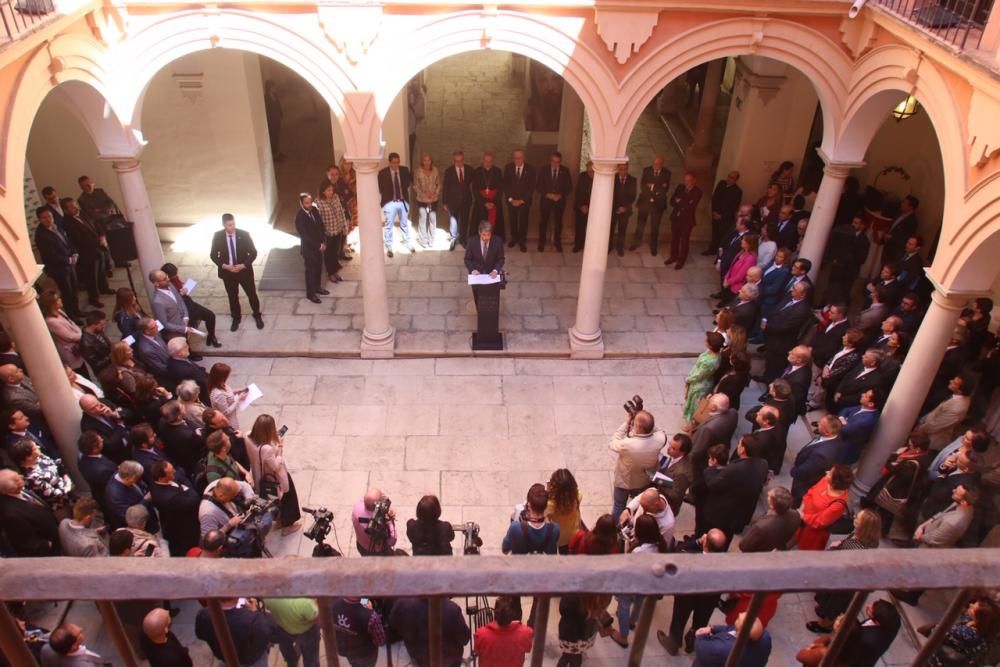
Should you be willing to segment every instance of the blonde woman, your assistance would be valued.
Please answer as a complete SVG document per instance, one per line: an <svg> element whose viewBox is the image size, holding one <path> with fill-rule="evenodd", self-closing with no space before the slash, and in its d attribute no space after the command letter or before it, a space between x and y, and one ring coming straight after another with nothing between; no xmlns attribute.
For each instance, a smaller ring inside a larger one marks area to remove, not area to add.
<svg viewBox="0 0 1000 667"><path fill-rule="evenodd" d="M68 315L64 310L62 298L58 293L51 291L46 291L39 297L38 302L48 328L56 345L61 360L78 374L89 378L80 350L80 343L82 336L82 330Z"/></svg>
<svg viewBox="0 0 1000 667"><path fill-rule="evenodd" d="M421 165L413 175L413 188L416 196L418 211L418 241L422 247L427 248L433 247L437 221L436 214L437 207L442 191L442 182L440 173L437 168L433 165L431 155L423 154L421 158Z"/></svg>
<svg viewBox="0 0 1000 667"><path fill-rule="evenodd" d="M258 495L270 495L276 493L280 501L279 509L283 535L291 534L301 528L301 517L297 495L292 478L288 471L283 455L284 441L278 431L273 417L268 414L261 414L256 420L250 432L245 439L246 447L251 466L251 473Z"/></svg>

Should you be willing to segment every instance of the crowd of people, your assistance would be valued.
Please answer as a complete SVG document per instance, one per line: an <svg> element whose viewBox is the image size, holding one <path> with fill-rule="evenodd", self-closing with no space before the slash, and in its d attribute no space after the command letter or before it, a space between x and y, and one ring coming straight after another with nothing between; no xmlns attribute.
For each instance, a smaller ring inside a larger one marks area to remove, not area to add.
<svg viewBox="0 0 1000 667"><path fill-rule="evenodd" d="M414 556L451 555L457 535L464 534L464 553L477 553L484 537L507 554L597 555L676 552L693 553L976 547L995 539L1000 485L999 342L989 329L993 302L979 297L963 311L911 434L885 462L882 476L853 509L849 491L928 302L914 196L892 213L846 189L824 262L829 269L814 286L800 243L808 218L806 194L795 190L790 163L776 171L764 197L746 205L734 171L716 186L712 198L713 237L705 254L714 256L719 276L715 325L685 381L682 421L671 436L640 401L630 401L608 448L615 454L610 512L584 520L582 493L571 470L562 468L529 487L503 535L480 536L478 526L449 524L435 495L422 497L403 532L386 493L372 488L351 509L356 551L363 557L407 554L400 544L404 533ZM275 525L286 535L301 528L299 498L284 458L283 433L269 414L241 426L238 409L247 389L231 385L232 368L221 362L204 369L187 342L196 335L217 346L213 312L192 300L173 264L151 273L154 318L146 315L131 289L118 289L113 317L123 340L111 342L102 310L79 311L72 274L85 253L70 229L79 216L74 201L58 200L69 221L40 208L39 247L65 244L68 271L45 270L59 288L38 298L82 413L77 466L91 493L76 490L44 419L34 386L10 338L0 331L0 396L5 432L0 457L0 549L9 557L260 557ZM535 191L541 194L543 251L552 218L555 250L561 250L561 213L572 190L558 152L536 173L519 150L502 172L487 152L480 167L467 173L460 150L442 180L427 157L413 178L394 153L379 177L390 258L394 221L401 221L407 246L410 182L419 205L418 243L434 244L438 201L449 214L452 250L485 220L504 239L504 202L510 227L508 246L526 250L527 211ZM319 602L308 599L233 599L221 602L242 665L265 664L273 644L289 664L319 665ZM381 646L401 641L415 664L428 665L427 600L332 599L339 652L355 667L374 666ZM304 193L298 218L309 298L322 296L322 270L335 283L357 215L350 164L330 168L317 200ZM668 654L693 653L699 666L723 665L748 617L749 593L674 595L669 624L655 633ZM519 597L499 596L471 629L460 606L447 599L442 608L445 664L458 665L469 643L485 667L521 664L532 644L535 604L524 618ZM601 636L627 648L644 596L580 594L559 598L559 667L577 667ZM660 218L667 209L670 175L658 157L637 182L623 167L616 176L610 252L623 252L633 204L639 209L631 249L639 248L649 221L651 253L657 254ZM983 593L948 632L931 665L981 665L997 656L1000 616L995 593ZM134 647L154 665L191 665L190 655L169 629L175 610L154 602L115 603ZM240 322L239 289L246 291L258 328L263 326L252 273L253 242L227 215L211 249L229 295L235 331ZM873 665L895 640L901 621L892 598L878 597L848 635L838 664ZM795 656L804 665L819 665L850 601L850 592L816 593L816 618L805 626L819 637ZM689 173L670 198L673 245L667 264L683 268L700 191ZM65 623L35 642L39 629L23 626L45 664L69 664L67 657L89 655L81 628ZM750 628L743 665L767 665L773 647L769 626L782 595L769 593ZM98 233L95 255L80 272L98 292L110 268ZM195 632L221 660L223 652L206 608L198 613ZM114 210L91 185L78 206L92 216ZM587 228L583 174L577 186L577 251ZM744 415L751 429L740 428L741 401L752 381L765 389ZM905 590L889 594L902 603L917 604L921 591ZM676 527L681 512L693 513L693 531L684 535ZM865 259L875 256L878 276L865 275ZM726 616L723 625L709 623L717 608ZM776 481L787 467L788 485Z"/></svg>

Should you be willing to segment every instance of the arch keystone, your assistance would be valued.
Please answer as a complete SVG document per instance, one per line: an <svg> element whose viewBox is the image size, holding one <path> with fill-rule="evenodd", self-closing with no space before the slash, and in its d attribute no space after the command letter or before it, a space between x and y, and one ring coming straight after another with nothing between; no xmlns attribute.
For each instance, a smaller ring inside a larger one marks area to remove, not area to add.
<svg viewBox="0 0 1000 667"><path fill-rule="evenodd" d="M351 64L357 64L366 53L377 36L381 27L384 5L378 1L359 5L349 4L340 0L317 2L317 12L320 26L327 38L337 50L344 54Z"/></svg>
<svg viewBox="0 0 1000 667"><path fill-rule="evenodd" d="M607 9L597 8L595 12L595 20L598 33L619 64L625 64L650 38L659 18L659 10L635 10Z"/></svg>

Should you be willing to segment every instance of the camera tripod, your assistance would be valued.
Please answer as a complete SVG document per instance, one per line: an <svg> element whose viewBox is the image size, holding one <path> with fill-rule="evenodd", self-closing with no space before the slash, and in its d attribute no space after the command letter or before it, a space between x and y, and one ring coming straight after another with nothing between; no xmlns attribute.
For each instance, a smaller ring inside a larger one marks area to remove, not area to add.
<svg viewBox="0 0 1000 667"><path fill-rule="evenodd" d="M476 595L474 596L465 596L465 613L470 618L471 631L473 635L480 628L490 623L494 620L493 609L486 595ZM470 653L469 657L463 659L463 664L473 667L477 666L478 655L475 651L474 645L470 642Z"/></svg>

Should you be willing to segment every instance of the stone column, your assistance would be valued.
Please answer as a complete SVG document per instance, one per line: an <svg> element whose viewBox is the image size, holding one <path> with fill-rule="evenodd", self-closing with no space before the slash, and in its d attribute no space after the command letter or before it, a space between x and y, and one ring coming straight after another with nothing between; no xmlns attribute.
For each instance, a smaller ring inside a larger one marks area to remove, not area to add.
<svg viewBox="0 0 1000 667"><path fill-rule="evenodd" d="M809 222L800 253L801 257L809 259L812 265L809 275L814 281L818 275L822 260L835 219L845 181L851 170L863 167L864 163L835 162L822 152L818 151L825 164L823 177L809 218Z"/></svg>
<svg viewBox="0 0 1000 667"><path fill-rule="evenodd" d="M880 477L880 471L890 453L904 444L916 421L920 408L937 372L968 296L949 295L937 288L933 293L930 305L894 384L880 418L877 429L867 447L859 464L853 490L856 497L860 498L870 490Z"/></svg>
<svg viewBox="0 0 1000 667"><path fill-rule="evenodd" d="M388 308L382 232L382 223L377 175L381 160L376 158L347 158L353 162L357 177L357 189L362 275L361 284L364 312L364 327L361 343L361 358L390 358L394 356L394 328L390 325Z"/></svg>
<svg viewBox="0 0 1000 667"><path fill-rule="evenodd" d="M571 357L579 359L598 359L604 356L604 346L600 324L601 311L606 272L613 200L614 176L617 164L626 162L628 158L593 158L595 171L589 208L589 214L583 258L575 324L569 331Z"/></svg>
<svg viewBox="0 0 1000 667"><path fill-rule="evenodd" d="M29 282L20 291L0 291L0 309L5 327L14 341L28 371L32 383L36 391L48 426L55 440L64 463L74 482L78 487L87 488L77 469L78 448L77 443L80 433L81 411L69 385L63 365L36 301L37 294Z"/></svg>
<svg viewBox="0 0 1000 667"><path fill-rule="evenodd" d="M133 230L138 253L139 273L138 279L145 288L151 304L153 288L147 277L151 270L160 268L165 261L162 248L138 159L115 159L112 164L118 179L123 198L124 214L126 219L134 223Z"/></svg>
<svg viewBox="0 0 1000 667"><path fill-rule="evenodd" d="M714 159L711 149L711 130L714 123L717 104L726 59L715 59L708 64L692 143L686 152L685 169L696 174L700 183L711 185L711 169Z"/></svg>

